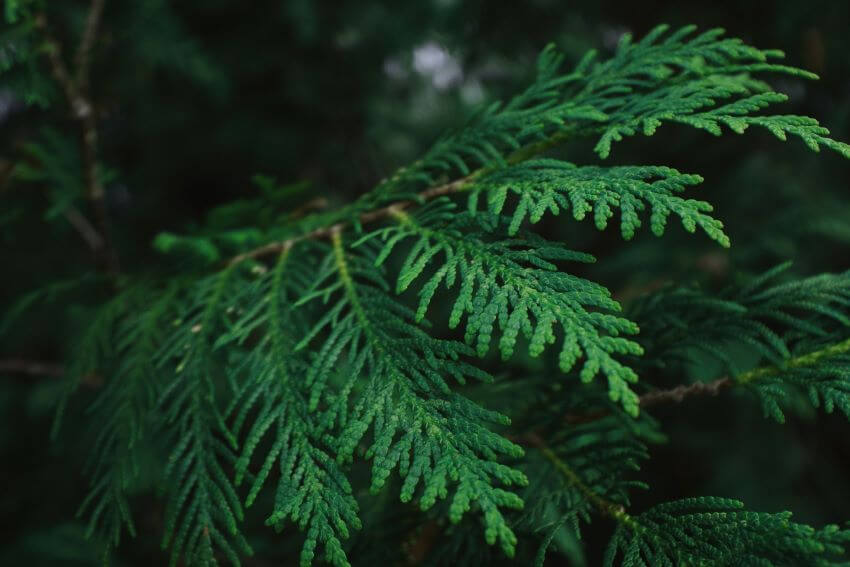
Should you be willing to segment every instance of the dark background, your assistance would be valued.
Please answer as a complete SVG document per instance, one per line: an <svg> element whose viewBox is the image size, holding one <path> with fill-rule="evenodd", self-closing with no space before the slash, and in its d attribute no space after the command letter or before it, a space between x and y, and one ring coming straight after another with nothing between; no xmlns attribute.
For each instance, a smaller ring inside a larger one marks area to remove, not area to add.
<svg viewBox="0 0 850 567"><path fill-rule="evenodd" d="M719 26L759 47L784 49L788 62L820 74L817 83L778 78L776 87L792 96L786 112L815 116L839 139L850 141L850 3L841 1L733 2L559 2L555 0L406 2L363 0L307 1L108 1L101 40L97 46L92 85L101 131L101 159L109 169L108 204L121 261L128 272L166 271L172 266L150 246L158 231L202 232L208 211L221 204L255 197L259 190L250 179L259 172L294 185L286 207L295 210L320 194L333 206L353 200L399 166L417 157L445 128L458 126L478 105L511 95L531 76L535 56L546 43L555 42L574 63L590 47L609 54L624 31L640 36L657 24ZM850 269L850 164L834 154L814 155L796 140L784 144L764 133L720 138L667 125L652 138L635 137L616 146L610 163L658 163L705 176L697 197L713 202L733 241L731 251L722 251L701 235L689 236L675 227L659 240L645 232L631 243L560 216L545 223L547 233L601 259L585 273L606 285L625 301L642 290L669 280L699 280L713 287L729 283L736 273L759 271L789 258L800 275ZM850 451L846 423L839 416L795 416L783 427L764 420L751 398L730 394L657 410L671 443L656 447L641 476L653 489L634 498L635 511L665 499L702 494L741 498L758 511L794 510L796 519L817 524L847 520L850 501ZM48 107L28 106L5 86L0 74L0 307L7 311L27 289L90 271L91 255L58 211L70 204L85 208L73 179L80 179L67 112L57 92L43 88ZM84 527L73 515L85 491L85 443L73 424L54 443L48 439L53 406L62 389L56 378L0 373L0 565L94 565L96 546L82 538ZM20 357L62 363L68 345L65 339L85 310L73 304L98 301L85 293L38 307L29 317L0 328L0 358ZM149 493L136 499L140 535L119 550L119 565L161 565L157 508ZM31 144L70 149L52 178L27 181L15 176L16 166L39 162ZM50 2L49 15L62 42L74 42L87 2ZM563 148L566 158L579 163L598 162L586 141ZM587 532L589 548L602 548L612 526L598 519ZM282 564L284 546L246 564ZM588 565L598 562L598 551L589 551ZM709 371L694 367L693 378Z"/></svg>

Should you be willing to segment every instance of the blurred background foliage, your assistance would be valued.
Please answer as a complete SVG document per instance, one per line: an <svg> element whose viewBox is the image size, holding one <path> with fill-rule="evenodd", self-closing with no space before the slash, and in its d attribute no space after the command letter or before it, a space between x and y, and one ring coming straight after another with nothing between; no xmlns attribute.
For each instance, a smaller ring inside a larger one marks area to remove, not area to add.
<svg viewBox="0 0 850 567"><path fill-rule="evenodd" d="M720 26L754 46L784 49L788 63L819 73L820 82L786 79L777 87L791 95L787 112L817 117L839 140L850 140L850 2L824 0L758 2L474 1L303 0L235 2L231 0L108 2L93 64L91 89L101 134L99 150L116 244L127 272L167 272L175 267L169 249L188 246L201 263L218 260L220 250L209 246L203 235L231 228L232 242L219 243L221 249L240 246L301 211L348 203L424 150L439 134L462 123L478 106L513 93L529 79L538 50L552 41L575 62L591 47L608 54L625 31L641 35L659 22ZM609 162L664 164L707 178L696 197L713 202L731 237L733 248L723 251L703 236L685 238L674 226L659 240L645 231L625 245L615 231L601 232L563 216L544 221L547 235L601 258L597 264L579 268L626 302L671 280L721 287L743 272L757 272L790 259L799 275L850 269L850 171L837 155L815 155L756 131L709 144L708 134L666 125L651 139L636 137L623 142ZM0 310L0 358L62 362L77 321L105 295L91 273L91 255L68 221L74 210L86 210L75 128L41 57L6 70L21 42L19 27L5 23L0 37L0 207ZM652 488L653 502L699 493L738 497L760 511L794 510L798 521L820 524L844 521L850 497L850 444L839 432L840 417L794 418L783 428L764 420L757 405L727 396L657 410L670 442L656 446L642 476ZM54 378L6 372L0 366L0 565L96 565L97 544L84 539L84 526L73 518L85 489L82 420L69 420L57 443L48 440L53 408L62 386ZM158 545L162 510L152 497L149 480L135 500L139 534L132 545L119 549L116 565L156 565L165 561ZM405 557L404 552L385 549L388 541L404 546L421 518L406 516L387 534L386 516L372 519L365 513L365 526L352 542L354 559ZM252 542L257 554L247 565L285 564L298 548L299 535L254 529ZM48 2L48 15L58 39L67 46L77 43L88 1ZM558 151L577 164L597 162L588 145L566 145ZM601 549L612 527L598 518L589 532L588 549ZM599 558L575 552L552 557L548 564L595 564ZM20 297L36 289L25 325L15 318ZM648 495L635 494L635 510L649 505ZM176 239L171 233L197 235L195 242ZM693 367L694 379L709 369Z"/></svg>

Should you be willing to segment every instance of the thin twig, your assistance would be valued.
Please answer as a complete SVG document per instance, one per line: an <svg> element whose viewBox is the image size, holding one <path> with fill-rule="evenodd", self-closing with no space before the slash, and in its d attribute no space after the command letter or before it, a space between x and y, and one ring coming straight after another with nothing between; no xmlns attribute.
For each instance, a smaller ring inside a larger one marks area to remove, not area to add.
<svg viewBox="0 0 850 567"><path fill-rule="evenodd" d="M400 201L359 215L359 223L365 224L389 217L394 213L405 209L424 201L459 191L472 180L475 174L467 176L445 184L429 188L419 193L417 200L410 200ZM231 266L243 261L281 252L299 242L310 239L319 239L326 238L348 226L349 222L340 222L329 226L321 227L301 235L277 242L273 242L236 256L230 259L226 265Z"/></svg>
<svg viewBox="0 0 850 567"><path fill-rule="evenodd" d="M648 393L640 397L640 407L643 408L665 403L681 403L684 399L696 396L707 395L716 396L720 390L727 388L733 385L733 380L728 377L723 377L710 382L697 382L687 385L680 385L674 388L667 390L660 390Z"/></svg>
<svg viewBox="0 0 850 567"><path fill-rule="evenodd" d="M428 188L418 193L416 199L398 201L371 211L364 212L358 218L359 224L365 224L386 218L397 212L441 196L451 194L460 191L479 177L491 171L492 167L484 166L463 177L447 183ZM327 238L351 223L343 221L330 226L320 227L304 234L281 241L270 243L247 252L237 255L226 262L224 266L232 266L248 259L253 259L267 255L277 253L284 249L304 240ZM570 131L561 131L549 137L519 149L510 154L504 161L508 164L515 164L539 154L562 142L569 137Z"/></svg>
<svg viewBox="0 0 850 567"><path fill-rule="evenodd" d="M88 198L104 241L104 260L107 272L114 275L120 272L120 266L117 253L112 241L109 216L105 196L105 192L97 172L97 153L98 135L94 113L89 113L81 122L85 177Z"/></svg>
<svg viewBox="0 0 850 567"><path fill-rule="evenodd" d="M599 512L612 518L621 523L632 524L633 520L622 505L610 501L597 493L582 480L580 476L567 465L545 442L537 433L531 433L526 436L528 444L538 449L555 467L567 480L572 485L583 494L585 498L595 506Z"/></svg>
<svg viewBox="0 0 850 567"><path fill-rule="evenodd" d="M8 359L6 360L0 360L0 373L17 374L23 374L35 376L43 376L58 377L64 375L64 367L58 364L38 361L19 359Z"/></svg>
<svg viewBox="0 0 850 567"><path fill-rule="evenodd" d="M668 390L660 390L648 393L640 397L639 402L641 408L648 407L664 403L679 403L687 398L704 395L717 395L719 391L726 389L736 384L746 384L765 377L778 374L786 370L814 365L817 362L824 358L850 352L850 337L838 343L829 345L821 349L785 360L780 366L772 365L757 367L737 375L734 379L730 377L722 377L710 382L697 382L687 385L680 385ZM578 424L592 422L611 414L608 410L599 410L584 414L569 414L564 417L564 421L571 424Z"/></svg>
<svg viewBox="0 0 850 567"><path fill-rule="evenodd" d="M51 74L62 90L65 97L71 108L75 118L79 118L80 114L88 112L88 106L82 98L63 60L61 45L50 32L45 13L40 13L34 19L35 28L39 31L44 39L46 47L45 53L47 57Z"/></svg>
<svg viewBox="0 0 850 567"><path fill-rule="evenodd" d="M686 385L680 385L670 389L653 391L639 397L639 404L641 408L645 408L666 403L680 403L687 398L703 395L717 395L720 390L730 387L735 383L728 377L723 377L710 382L697 382ZM609 410L601 409L596 411L580 414L568 414L564 417L564 421L572 425L587 423L599 420L611 414Z"/></svg>
<svg viewBox="0 0 850 567"><path fill-rule="evenodd" d="M324 209L328 206L328 199L324 197L316 197L298 207L286 216L288 220L293 220L298 219L304 216L308 213Z"/></svg>
<svg viewBox="0 0 850 567"><path fill-rule="evenodd" d="M109 218L105 197L105 192L97 172L97 156L98 134L96 119L92 104L89 99L88 90L91 51L103 9L104 0L93 0L77 56L77 73L76 80L72 78L62 56L61 43L52 35L45 13L38 14L35 19L35 26L43 36L47 47L46 52L51 73L63 92L73 117L80 126L82 157L86 195L92 209L97 227L103 242L98 260L102 262L106 272L115 276L120 270L117 252L112 242Z"/></svg>
<svg viewBox="0 0 850 567"><path fill-rule="evenodd" d="M95 42L105 3L105 0L92 0L85 27L75 58L76 70L76 83L85 94L87 90L92 49Z"/></svg>
<svg viewBox="0 0 850 567"><path fill-rule="evenodd" d="M75 207L71 206L64 211L64 215L69 222L78 232L89 247L95 254L99 254L104 246L104 239L87 218Z"/></svg>

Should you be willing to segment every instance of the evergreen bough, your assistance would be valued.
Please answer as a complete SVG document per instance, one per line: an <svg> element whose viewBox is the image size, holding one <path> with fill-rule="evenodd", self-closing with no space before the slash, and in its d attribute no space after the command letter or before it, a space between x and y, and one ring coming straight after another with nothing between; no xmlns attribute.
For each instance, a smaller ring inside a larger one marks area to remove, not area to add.
<svg viewBox="0 0 850 567"><path fill-rule="evenodd" d="M161 233L153 245L192 268L153 277L121 272L106 260L103 278L64 282L31 293L5 316L3 330L18 324L28 305L76 286L110 284L114 295L86 320L65 373L69 396L93 374L104 380L91 407L91 491L79 510L107 552L135 530L130 500L142 451L157 451L163 465L156 472L166 507L163 544L175 565L236 564L253 551L242 530L246 511L262 500L266 525L305 534L299 562L350 565L347 540L364 525L358 464L369 465L371 491L414 503L447 532L430 556L460 564L483 556L451 551L480 542L481 532L463 519L475 515L483 526L483 540L512 557L520 540L535 546L538 565L555 538L577 537L593 515L607 516L617 524L604 558L607 565L837 565L846 559L850 530L832 526L816 528L794 522L788 513L749 512L737 499L696 497L661 503L640 514L629 510L629 493L646 486L635 478L652 444L664 438L660 425L644 408L656 402L729 387L753 393L768 415L782 422L790 399L804 394L817 407L850 415L850 272L794 280L784 265L718 294L681 284L650 292L624 309L604 286L571 273L571 265L596 259L533 232L547 215L569 214L578 222L590 215L599 231L615 221L627 241L646 223L660 237L671 215L726 248L731 242L708 202L688 197L703 177L660 165L575 164L545 154L563 142L585 140L604 161L625 136L652 136L660 126L677 123L719 135L759 126L779 138L798 137L814 152L824 147L850 159L850 150L810 117L773 114L770 107L787 99L761 79L771 73L813 79L809 72L776 63L782 53L754 48L715 30L659 26L636 43L626 34L610 59L590 53L570 70L552 44L540 53L534 82L509 101L488 106L351 205L297 219L277 218L264 229L209 226L192 234ZM76 79L65 77L37 2L7 2L2 66L18 89L29 103L50 105L63 88L74 113L85 113L85 67ZM24 150L37 166L20 166L19 180L94 187L63 155L57 132L48 131ZM652 368L682 369L709 358L719 366L717 380L660 391L652 386ZM512 416L486 407L473 393L506 388L514 398ZM523 371L526 350L531 357L555 356L561 376ZM753 350L753 366L742 369L726 350L733 341ZM481 362L496 350L509 365L497 383ZM444 325L462 329L462 340L442 338ZM449 298L448 311L433 306L440 293ZM268 196L285 190L259 179ZM54 85L41 66L52 66Z"/></svg>

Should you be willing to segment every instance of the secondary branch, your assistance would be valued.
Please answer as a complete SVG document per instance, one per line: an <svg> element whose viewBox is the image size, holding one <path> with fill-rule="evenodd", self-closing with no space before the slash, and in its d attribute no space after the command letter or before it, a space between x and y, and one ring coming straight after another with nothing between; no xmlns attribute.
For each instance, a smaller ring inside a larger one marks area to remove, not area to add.
<svg viewBox="0 0 850 567"><path fill-rule="evenodd" d="M460 190L477 176L474 172L470 175L445 184L429 188L419 193L417 200L407 200L396 202L380 208L362 213L358 218L360 224L365 224L389 217L394 213L439 196L451 194ZM329 226L318 228L298 236L277 242L273 242L234 257L227 262L228 267L249 259L256 258L277 253L289 248L293 245L304 240L328 238L349 225L351 223L343 221Z"/></svg>
<svg viewBox="0 0 850 567"><path fill-rule="evenodd" d="M722 390L732 386L734 382L730 377L723 377L710 382L697 382L686 385L679 385L670 389L653 391L640 396L639 401L640 408L644 408L667 403L680 403L686 399L704 395L715 396ZM608 410L601 409L597 411L581 414L568 414L564 417L564 421L573 425L592 422L610 415Z"/></svg>
<svg viewBox="0 0 850 567"><path fill-rule="evenodd" d="M98 174L97 167L98 129L93 107L88 91L91 53L103 11L105 0L93 0L76 58L77 65L76 76L72 77L62 56L61 43L52 35L45 13L38 14L34 20L35 26L43 36L47 47L46 52L51 74L60 87L71 110L71 115L79 123L81 142L81 155L83 166L86 195L95 218L95 224L101 238L96 240L86 239L89 244L95 243L99 244L98 259L104 266L106 272L114 275L120 271L118 256L112 241L109 218L105 197L105 192Z"/></svg>
<svg viewBox="0 0 850 567"><path fill-rule="evenodd" d="M373 210L362 213L358 217L358 222L363 225L389 217L395 213L438 197L451 194L460 191L472 183L477 178L492 170L492 168L485 166L463 177L450 182L428 188L418 193L416 199L401 200ZM318 228L298 236L277 242L273 242L233 257L225 264L229 266L234 265L246 260L277 253L303 240L328 238L335 232L347 227L351 222L343 221L329 226ZM508 164L515 164L526 160L545 151L562 142L568 137L570 131L561 131L539 141L519 149L510 154L504 161Z"/></svg>

